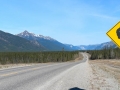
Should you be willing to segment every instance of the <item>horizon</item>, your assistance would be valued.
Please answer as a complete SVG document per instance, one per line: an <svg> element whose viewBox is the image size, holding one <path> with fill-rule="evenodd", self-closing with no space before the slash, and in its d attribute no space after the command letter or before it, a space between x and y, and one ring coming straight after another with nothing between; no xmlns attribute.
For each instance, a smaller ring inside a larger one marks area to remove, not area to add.
<svg viewBox="0 0 120 90"><path fill-rule="evenodd" d="M83 45L84 44L79 45L75 45L68 43L64 43L62 44L66 44L76 46L83 46L94 45L98 45L104 43L111 42L109 41L105 42L93 44L91 44ZM37 36L42 34L36 34L32 32L30 32L27 30L25 30L23 31L17 34L19 34L25 32L26 31L29 33L35 34L35 36ZM46 36L42 35L43 36L45 37L49 37L61 43L63 42L61 42L59 41L54 38L50 37L51 36ZM8 33L13 35L18 35L16 34L12 34L13 33L7 32L4 33ZM2 31L5 32L3 30L0 31ZM114 43L114 42L113 41L113 43Z"/></svg>
<svg viewBox="0 0 120 90"><path fill-rule="evenodd" d="M94 44L86 44L89 45L98 45L104 43L109 42L111 41L107 41L105 42L100 43L96 44L98 43ZM27 32L37 35L42 35L40 34L36 34L32 32L29 32L28 30L24 30L23 32L28 31ZM79 46L80 45L75 45L67 43L63 43L63 44L67 44L75 46ZM52 38L51 36L46 36L44 37L48 37ZM17 34L23 33L21 32ZM57 39L53 38L54 39L56 40ZM57 41L59 42L58 39ZM44 36L44 35L43 34L43 36ZM62 43L62 42L61 41L61 43ZM82 46L82 45L81 44L81 46Z"/></svg>
<svg viewBox="0 0 120 90"><path fill-rule="evenodd" d="M0 10L1 11L0 18L0 30L13 34L17 34L22 32L25 30L32 33L39 35L48 36L55 39L60 42L63 43L75 45L89 45L98 44L111 41L110 40L105 33L112 28L120 19L120 14L119 16L120 11L120 7L119 3L120 1L116 0L116 1L109 0L109 2L103 0L99 1L93 1L95 0L89 1L69 0L63 1L65 0L57 0L59 1L51 0L52 1L46 0L42 1L36 0L30 0L18 1L14 0L10 1L2 0L0 2L1 3Z"/></svg>

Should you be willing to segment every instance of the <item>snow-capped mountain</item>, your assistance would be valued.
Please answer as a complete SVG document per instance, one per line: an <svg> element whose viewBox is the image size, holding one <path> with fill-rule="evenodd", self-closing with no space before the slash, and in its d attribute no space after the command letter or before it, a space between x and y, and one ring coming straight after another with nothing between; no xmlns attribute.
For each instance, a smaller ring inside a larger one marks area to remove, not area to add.
<svg viewBox="0 0 120 90"><path fill-rule="evenodd" d="M73 50L83 50L81 47L72 45L73 44L65 44L65 45ZM84 47L83 46L83 48L84 48Z"/></svg>
<svg viewBox="0 0 120 90"><path fill-rule="evenodd" d="M38 35L33 34L35 33L29 33L29 32L25 30L25 31L19 34L16 35L23 38L24 38L28 40L29 40L35 44L45 46L43 47L47 48L47 50L57 51L55 50L59 51L57 50L61 51L64 47L64 50L72 50L72 49L63 44L52 38L48 36Z"/></svg>
<svg viewBox="0 0 120 90"><path fill-rule="evenodd" d="M54 41L56 40L48 36L38 35L37 35L33 33L31 33L26 30L25 31L19 34L17 34L17 36L29 38L32 37L35 39L35 38L39 38L49 40L54 40Z"/></svg>
<svg viewBox="0 0 120 90"><path fill-rule="evenodd" d="M21 52L26 51L24 52L34 51L40 51L47 50L45 48L40 45L37 45L33 43L28 40L25 39L12 34L4 32L5 31L0 30L0 52L14 52L12 51L17 52L23 51Z"/></svg>

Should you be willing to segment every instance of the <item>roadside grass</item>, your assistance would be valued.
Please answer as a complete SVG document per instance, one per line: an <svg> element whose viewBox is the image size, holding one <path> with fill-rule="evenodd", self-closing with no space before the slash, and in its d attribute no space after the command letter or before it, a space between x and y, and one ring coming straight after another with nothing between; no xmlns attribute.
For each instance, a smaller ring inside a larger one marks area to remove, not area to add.
<svg viewBox="0 0 120 90"><path fill-rule="evenodd" d="M83 58L83 56L80 52L79 55L75 60L76 61L84 59Z"/></svg>
<svg viewBox="0 0 120 90"><path fill-rule="evenodd" d="M31 63L29 64L12 64L0 65L0 69L12 68L19 67L29 66L37 64L38 63Z"/></svg>
<svg viewBox="0 0 120 90"><path fill-rule="evenodd" d="M105 60L103 59L101 60L90 60L89 63L91 64L95 64L96 65L101 69L109 73L111 74L109 75L112 75L117 81L118 79L119 84L120 82L120 60L112 59Z"/></svg>

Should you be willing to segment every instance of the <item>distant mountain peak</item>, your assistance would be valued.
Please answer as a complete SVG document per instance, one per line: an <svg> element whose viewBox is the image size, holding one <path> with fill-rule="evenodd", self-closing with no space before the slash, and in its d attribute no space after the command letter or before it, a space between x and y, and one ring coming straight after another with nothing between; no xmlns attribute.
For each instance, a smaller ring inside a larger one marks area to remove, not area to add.
<svg viewBox="0 0 120 90"><path fill-rule="evenodd" d="M39 38L49 40L53 40L54 41L56 40L48 36L38 35L37 35L33 33L31 33L26 30L18 34L17 35L17 36L24 37L30 37L31 36L35 38Z"/></svg>
<svg viewBox="0 0 120 90"><path fill-rule="evenodd" d="M26 29L24 32L25 33L29 33Z"/></svg>
<svg viewBox="0 0 120 90"><path fill-rule="evenodd" d="M59 51L61 51L64 46L65 51L66 50L73 50L60 42L48 36L38 35L37 35L33 33L31 33L25 30L25 31L19 34L16 35L20 37L21 37L30 41L34 44L39 46L43 46L46 50Z"/></svg>
<svg viewBox="0 0 120 90"><path fill-rule="evenodd" d="M34 36L34 34L30 33L26 30L25 31L20 33L20 34L17 35L20 36L24 36L25 38L25 36L29 37L30 36Z"/></svg>

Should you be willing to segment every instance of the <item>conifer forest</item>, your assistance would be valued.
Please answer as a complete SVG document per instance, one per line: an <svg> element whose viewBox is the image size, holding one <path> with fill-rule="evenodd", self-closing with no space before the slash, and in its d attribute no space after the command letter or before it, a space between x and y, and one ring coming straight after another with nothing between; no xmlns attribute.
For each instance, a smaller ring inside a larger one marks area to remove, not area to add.
<svg viewBox="0 0 120 90"><path fill-rule="evenodd" d="M111 48L113 47L107 48L107 47L101 50L88 50L87 52L91 55L90 59L92 60L99 59L120 59L120 49L118 48Z"/></svg>
<svg viewBox="0 0 120 90"><path fill-rule="evenodd" d="M39 63L54 62L63 62L73 60L77 57L79 56L78 51L55 51L51 52L0 52L0 64L11 64L26 63Z"/></svg>

